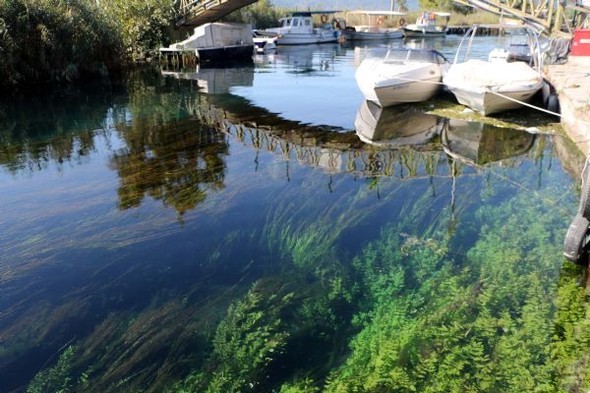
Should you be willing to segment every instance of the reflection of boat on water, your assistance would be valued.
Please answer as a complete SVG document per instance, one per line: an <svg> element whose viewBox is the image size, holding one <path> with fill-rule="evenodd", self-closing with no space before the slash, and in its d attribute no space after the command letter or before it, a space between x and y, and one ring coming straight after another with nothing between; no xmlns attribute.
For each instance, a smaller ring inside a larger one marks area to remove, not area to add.
<svg viewBox="0 0 590 393"><path fill-rule="evenodd" d="M439 37L433 37L429 38L421 37L407 37L403 39L403 43L405 47L415 49L434 49L439 50L443 47L442 43L444 43L444 36Z"/></svg>
<svg viewBox="0 0 590 393"><path fill-rule="evenodd" d="M467 164L482 166L491 163L517 157L526 153L532 146L536 136L525 131L499 127L479 122L471 122L463 120L450 119L441 134L441 141L443 148L448 155Z"/></svg>
<svg viewBox="0 0 590 393"><path fill-rule="evenodd" d="M363 142L374 145L385 147L391 147L409 145L419 145L428 143L439 134L444 124L444 120L436 115L426 114L412 106L408 105L385 109L370 101L364 101L359 108L355 121L355 127L357 135Z"/></svg>
<svg viewBox="0 0 590 393"><path fill-rule="evenodd" d="M161 73L163 76L172 77L179 79L193 80L197 81L200 91L210 94L227 94L233 86L253 86L254 76L254 66L244 66L242 67L220 68L209 68L197 67L195 71L174 71L162 70Z"/></svg>
<svg viewBox="0 0 590 393"><path fill-rule="evenodd" d="M274 61L294 68L300 71L319 70L324 70L332 68L334 57L339 55L345 51L339 44L333 43L319 45L313 44L307 45L285 46L281 47L274 57Z"/></svg>
<svg viewBox="0 0 590 393"><path fill-rule="evenodd" d="M448 64L447 60L439 52L432 50L401 48L383 48L379 50L375 49L369 52L358 68L355 75L358 86L367 100L373 101L384 107L413 102L419 102L427 100L435 95L441 89L441 80Z"/></svg>

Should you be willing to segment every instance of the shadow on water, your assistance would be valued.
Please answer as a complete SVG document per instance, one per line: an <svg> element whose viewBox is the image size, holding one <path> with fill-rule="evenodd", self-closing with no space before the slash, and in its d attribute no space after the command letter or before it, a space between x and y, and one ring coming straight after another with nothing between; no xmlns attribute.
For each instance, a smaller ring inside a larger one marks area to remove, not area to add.
<svg viewBox="0 0 590 393"><path fill-rule="evenodd" d="M255 77L251 66L237 69L204 69L165 79L129 79L124 92L81 111L77 122L74 104L43 112L37 118L5 109L0 144L0 164L12 174L44 170L46 164L92 155L100 139L108 141L108 167L116 173L117 210L72 228L68 245L51 245L51 237L29 244L27 251L9 256L24 259L22 267L11 261L1 267L0 378L11 389L21 389L43 367L36 388L55 380L66 391L277 391L311 384L328 392L346 389L385 391L393 386L419 391L430 385L444 392L459 384L465 390L485 382L493 390L507 385L520 392L522 375L534 386L573 386L572 377L585 374L582 370L566 371L559 364L574 364L587 355L574 332L587 327L578 267L560 267L560 221L570 207L556 204L570 185L555 157L559 138L426 114L413 106L383 110L363 101L357 111L355 130L288 120L231 92L234 87L251 85ZM187 219L183 225L163 225L146 217L160 203ZM273 180L267 167L277 160L293 163L293 181ZM242 179L230 180L229 166L255 165ZM195 214L210 200L212 205L231 205L210 215ZM233 194L245 207L231 208ZM329 177L332 189L328 194L321 187ZM104 226L97 236L87 228ZM266 185L257 193L249 183ZM318 67L314 56L306 67ZM576 349L561 354L562 346ZM63 349L72 344L73 356Z"/></svg>

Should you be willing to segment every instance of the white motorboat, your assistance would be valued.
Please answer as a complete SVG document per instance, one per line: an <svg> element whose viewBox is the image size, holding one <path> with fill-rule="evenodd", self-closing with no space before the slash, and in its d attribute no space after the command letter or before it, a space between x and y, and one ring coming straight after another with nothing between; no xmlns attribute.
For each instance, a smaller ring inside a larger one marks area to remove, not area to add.
<svg viewBox="0 0 590 393"><path fill-rule="evenodd" d="M338 42L341 37L341 30L334 27L329 21L328 15L339 11L306 11L302 12L292 12L289 16L279 19L280 27L266 29L262 31L265 34L273 34L279 36L275 43L278 45L291 45L314 44L334 42ZM313 14L321 14L322 27L314 27L313 22Z"/></svg>
<svg viewBox="0 0 590 393"><path fill-rule="evenodd" d="M253 40L255 47L256 53L260 54L264 54L273 53L277 50L276 42L279 38L278 35L273 34L271 35L265 34L258 30L253 30Z"/></svg>
<svg viewBox="0 0 590 393"><path fill-rule="evenodd" d="M541 73L523 62L508 62L503 59L496 61L488 61L477 59L470 59L461 63L457 62L463 43L463 39L458 48L454 61L443 78L443 83L455 96L458 102L483 115L488 115L519 108L529 103L533 97L545 85ZM476 26L464 36L475 36Z"/></svg>
<svg viewBox="0 0 590 393"><path fill-rule="evenodd" d="M392 147L422 145L429 143L440 133L445 123L444 119L434 115L424 113L413 106L409 105L387 108L383 108L371 101L364 100L357 113L354 124L357 136L365 143L381 147Z"/></svg>
<svg viewBox="0 0 590 393"><path fill-rule="evenodd" d="M417 19L415 24L408 24L403 27L404 35L406 37L429 37L444 36L446 33L449 20L451 14L447 12L423 12ZM438 21L442 18L445 21L441 23Z"/></svg>
<svg viewBox="0 0 590 393"><path fill-rule="evenodd" d="M347 41L372 40L383 40L403 38L403 30L402 28L405 24L403 17L406 13L394 11L368 11L359 10L346 13L343 35ZM386 27L392 24L399 27Z"/></svg>
<svg viewBox="0 0 590 393"><path fill-rule="evenodd" d="M357 70L355 75L357 83L365 98L376 103L382 107L387 107L405 103L425 101L436 95L442 86L441 79L448 66L448 62L444 56L435 50L429 49L391 48L380 48L368 52L367 56L363 59Z"/></svg>
<svg viewBox="0 0 590 393"><path fill-rule="evenodd" d="M251 61L254 49L254 45L251 25L247 24L225 23L215 22L202 25L195 28L193 35L183 41L173 44L166 48L160 48L160 53L165 54L188 52L194 52L200 63L215 62L231 62L248 60Z"/></svg>
<svg viewBox="0 0 590 393"><path fill-rule="evenodd" d="M535 49L538 42L538 39L534 31L527 28L520 27L511 30L507 30L508 43L503 47L499 48L495 48L489 53L488 60L491 61L502 61L507 62L518 61L522 61L529 64L533 64L535 60Z"/></svg>

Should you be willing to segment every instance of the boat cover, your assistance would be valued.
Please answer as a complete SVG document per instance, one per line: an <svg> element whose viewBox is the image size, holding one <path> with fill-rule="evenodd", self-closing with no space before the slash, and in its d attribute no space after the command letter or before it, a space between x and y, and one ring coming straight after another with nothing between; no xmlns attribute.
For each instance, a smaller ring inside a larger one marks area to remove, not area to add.
<svg viewBox="0 0 590 393"><path fill-rule="evenodd" d="M463 63L453 64L449 69L445 77L445 83L455 86L465 84L475 87L488 87L492 86L515 87L526 85L536 84L541 80L541 76L536 71L526 64L522 62L512 62L508 63L492 62L476 59L471 59Z"/></svg>

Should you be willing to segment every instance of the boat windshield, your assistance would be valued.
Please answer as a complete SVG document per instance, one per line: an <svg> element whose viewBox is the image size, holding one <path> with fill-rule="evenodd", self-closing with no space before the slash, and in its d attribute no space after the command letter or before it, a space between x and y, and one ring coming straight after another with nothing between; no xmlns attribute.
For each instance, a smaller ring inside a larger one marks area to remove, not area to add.
<svg viewBox="0 0 590 393"><path fill-rule="evenodd" d="M446 59L439 53L437 51L429 50L401 49L388 49L383 57L384 62L393 64L396 63L402 64L413 63L427 63L440 64L446 62Z"/></svg>

